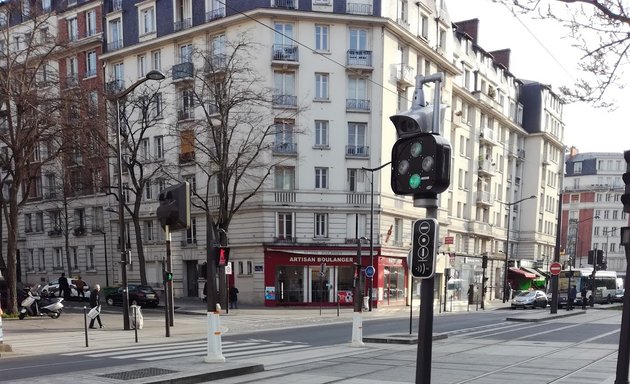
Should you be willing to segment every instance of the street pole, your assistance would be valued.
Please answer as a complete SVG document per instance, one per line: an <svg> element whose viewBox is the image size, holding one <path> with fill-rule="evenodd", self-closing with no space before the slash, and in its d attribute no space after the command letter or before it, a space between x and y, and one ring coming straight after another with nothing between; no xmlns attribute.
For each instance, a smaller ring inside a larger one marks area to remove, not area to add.
<svg viewBox="0 0 630 384"><path fill-rule="evenodd" d="M562 206L562 194L560 192L558 202L557 217L556 234L553 261L557 263L560 259L561 233ZM558 276L552 274L551 279L552 300L550 308L550 314L556 314L558 309Z"/></svg>
<svg viewBox="0 0 630 384"><path fill-rule="evenodd" d="M104 229L102 231L103 236L104 250L105 266L105 270L106 286L109 286L109 281L108 262L107 246L106 241L106 233Z"/></svg>
<svg viewBox="0 0 630 384"><path fill-rule="evenodd" d="M630 299L628 295L624 295L622 317L621 323L616 371L616 378L614 384L629 384L628 379L630 360ZM624 246L627 263L626 264L626 276L630 276L630 227L620 227L621 239L620 243Z"/></svg>
<svg viewBox="0 0 630 384"><path fill-rule="evenodd" d="M371 190L370 197L371 195L370 206L370 235L369 239L370 243L370 266L374 267L374 244L373 240L374 210L374 172L380 170L386 166L391 164L391 161L377 167L375 168L370 168L362 167L362 170L371 172L370 179ZM368 294L369 298L369 302L368 305L369 311L372 311L373 305L373 284L374 274L369 281L369 290Z"/></svg>
<svg viewBox="0 0 630 384"><path fill-rule="evenodd" d="M503 299L503 303L507 302L508 288L508 274L509 268L510 236L510 227L512 212L512 206L513 206L523 201L536 198L533 194L532 196L527 197L511 203L504 203L508 208L508 221L507 226L506 247L505 258L504 273L504 277L503 292L504 290Z"/></svg>
<svg viewBox="0 0 630 384"><path fill-rule="evenodd" d="M106 96L107 100L115 102L116 110L116 122L117 126L116 137L117 159L118 204L118 221L119 227L120 249L121 278L122 282L123 326L123 330L130 330L127 266L129 262L129 255L126 246L125 226L124 213L125 205L122 180L122 172L123 168L121 138L122 132L120 106L120 100L124 98L140 85L146 81L151 80L163 80L166 76L158 70L152 70L147 73L145 77L138 80L126 89L118 93Z"/></svg>
<svg viewBox="0 0 630 384"><path fill-rule="evenodd" d="M363 303L361 285L361 239L359 235L358 214L357 212L355 220L357 251L355 266L355 269L353 285L354 290L353 295L354 305L353 320L352 337L351 346L361 347L364 346L362 332L362 309Z"/></svg>

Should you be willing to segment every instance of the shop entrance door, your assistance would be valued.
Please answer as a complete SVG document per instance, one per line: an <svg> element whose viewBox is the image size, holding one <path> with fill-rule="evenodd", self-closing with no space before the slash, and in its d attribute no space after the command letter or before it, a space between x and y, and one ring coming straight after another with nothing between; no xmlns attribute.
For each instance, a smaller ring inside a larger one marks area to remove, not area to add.
<svg viewBox="0 0 630 384"><path fill-rule="evenodd" d="M322 270L320 266L310 266L311 276L311 302L316 303L329 301L329 290L328 288L330 268L326 267Z"/></svg>

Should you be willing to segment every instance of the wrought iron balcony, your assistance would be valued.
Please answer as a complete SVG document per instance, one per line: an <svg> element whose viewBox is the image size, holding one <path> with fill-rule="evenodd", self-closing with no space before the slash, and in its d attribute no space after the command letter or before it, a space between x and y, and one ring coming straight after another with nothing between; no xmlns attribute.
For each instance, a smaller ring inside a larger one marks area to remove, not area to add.
<svg viewBox="0 0 630 384"><path fill-rule="evenodd" d="M370 100L358 99L346 99L346 110L351 111L370 111Z"/></svg>
<svg viewBox="0 0 630 384"><path fill-rule="evenodd" d="M207 22L218 19L224 17L226 15L224 6L210 11L206 12L206 22Z"/></svg>
<svg viewBox="0 0 630 384"><path fill-rule="evenodd" d="M288 154L292 155L297 154L297 143L287 142L283 142L281 143L274 143L273 147L272 148L272 152L275 154Z"/></svg>
<svg viewBox="0 0 630 384"><path fill-rule="evenodd" d="M298 45L274 44L272 48L273 61L283 61L298 62Z"/></svg>
<svg viewBox="0 0 630 384"><path fill-rule="evenodd" d="M176 80L188 78L192 78L194 74L194 66L192 62L182 62L184 63L177 64L172 67L172 80Z"/></svg>
<svg viewBox="0 0 630 384"><path fill-rule="evenodd" d="M185 18L174 22L174 30L175 32L190 28L192 27L192 19L190 18Z"/></svg>
<svg viewBox="0 0 630 384"><path fill-rule="evenodd" d="M297 107L297 96L289 95L274 95L272 99L272 103L274 107Z"/></svg>
<svg viewBox="0 0 630 384"><path fill-rule="evenodd" d="M361 50L351 49L347 51L347 65L351 67L370 68L372 67L372 50Z"/></svg>
<svg viewBox="0 0 630 384"><path fill-rule="evenodd" d="M369 147L367 146L347 145L346 148L346 156L349 157L369 157Z"/></svg>
<svg viewBox="0 0 630 384"><path fill-rule="evenodd" d="M347 3L346 8L346 13L350 14L365 15L372 15L373 11L373 7L371 3L370 4L358 3Z"/></svg>

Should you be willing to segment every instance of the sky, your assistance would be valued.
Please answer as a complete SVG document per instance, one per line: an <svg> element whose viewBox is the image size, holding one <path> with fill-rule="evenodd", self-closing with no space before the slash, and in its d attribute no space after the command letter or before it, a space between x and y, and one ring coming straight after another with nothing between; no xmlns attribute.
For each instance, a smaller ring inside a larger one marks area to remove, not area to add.
<svg viewBox="0 0 630 384"><path fill-rule="evenodd" d="M447 8L453 22L466 20L475 18L479 19L478 43L486 52L507 48L511 49L510 70L517 78L537 81L551 85L556 92L561 85L571 85L579 75L576 64L579 59L579 52L571 47L571 42L562 26L555 22L547 20L535 20L528 16L520 14L516 18L504 5L488 0L447 0ZM630 87L624 91L616 91L612 95L617 102L615 111L592 107L586 104L565 104L563 119L565 123L564 143L569 147L574 145L581 153L590 152L622 152L630 149L630 125L628 121L628 113L623 113L630 102Z"/></svg>

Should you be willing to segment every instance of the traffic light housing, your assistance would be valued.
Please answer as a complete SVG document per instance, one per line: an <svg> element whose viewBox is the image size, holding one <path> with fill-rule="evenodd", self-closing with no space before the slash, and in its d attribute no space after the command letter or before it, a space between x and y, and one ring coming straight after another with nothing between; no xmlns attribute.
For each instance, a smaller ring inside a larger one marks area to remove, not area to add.
<svg viewBox="0 0 630 384"><path fill-rule="evenodd" d="M400 195L414 195L437 194L444 192L450 185L450 170L451 148L447 140L441 136L429 133L419 133L409 136L402 137L396 141L392 149L392 159L391 186L394 193ZM400 120L393 115L390 119L395 123Z"/></svg>
<svg viewBox="0 0 630 384"><path fill-rule="evenodd" d="M186 229L190 228L190 185L187 181L183 183L167 188L159 194L159 199L160 205L157 209L156 213L162 227L169 226L170 231Z"/></svg>
<svg viewBox="0 0 630 384"><path fill-rule="evenodd" d="M172 282L173 278L173 273L169 271L163 270L163 280L166 282Z"/></svg>
<svg viewBox="0 0 630 384"><path fill-rule="evenodd" d="M624 194L620 197L623 205L623 211L630 214L630 150L624 152L624 158L626 162L626 172L622 176L623 181L625 185L625 189Z"/></svg>
<svg viewBox="0 0 630 384"><path fill-rule="evenodd" d="M596 253L596 259L597 265L602 265L603 263L603 250L597 250Z"/></svg>
<svg viewBox="0 0 630 384"><path fill-rule="evenodd" d="M587 264L593 265L594 263L594 257L595 251L593 250L589 250L588 253L587 260Z"/></svg>
<svg viewBox="0 0 630 384"><path fill-rule="evenodd" d="M484 255L483 257L482 255L482 268L485 269L487 268L488 260L488 256Z"/></svg>

